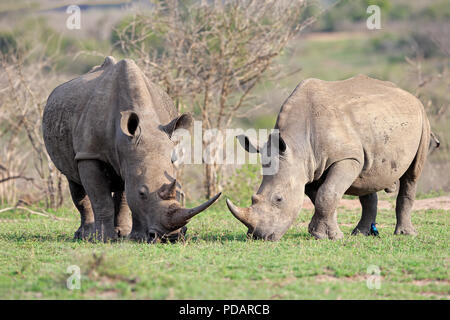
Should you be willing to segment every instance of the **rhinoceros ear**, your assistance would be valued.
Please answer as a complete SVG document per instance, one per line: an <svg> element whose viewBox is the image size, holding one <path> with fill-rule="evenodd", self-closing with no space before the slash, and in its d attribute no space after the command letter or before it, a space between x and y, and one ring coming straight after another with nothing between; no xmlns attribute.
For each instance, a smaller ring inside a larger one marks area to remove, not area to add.
<svg viewBox="0 0 450 320"><path fill-rule="evenodd" d="M286 144L284 140L281 136L280 134L271 134L270 138L271 142L273 142L274 147L277 148L277 149L280 154L285 152L287 148Z"/></svg>
<svg viewBox="0 0 450 320"><path fill-rule="evenodd" d="M270 153L273 147L277 152L279 154L281 154L285 152L287 148L286 143L282 137L281 136L279 132L277 133L271 133L269 137L269 139L267 143L270 150Z"/></svg>
<svg viewBox="0 0 450 320"><path fill-rule="evenodd" d="M183 114L174 119L169 123L166 125L162 126L162 129L171 137L174 131L178 129L184 129L189 130L192 124L193 120L192 116L188 113L183 113Z"/></svg>
<svg viewBox="0 0 450 320"><path fill-rule="evenodd" d="M247 152L252 153L260 153L259 145L255 147L250 140L246 135L238 135L236 137L240 143L241 145Z"/></svg>
<svg viewBox="0 0 450 320"><path fill-rule="evenodd" d="M139 117L135 112L131 111L124 111L122 112L121 113L121 118L120 125L122 132L126 135L130 137L133 137L137 130L139 126Z"/></svg>

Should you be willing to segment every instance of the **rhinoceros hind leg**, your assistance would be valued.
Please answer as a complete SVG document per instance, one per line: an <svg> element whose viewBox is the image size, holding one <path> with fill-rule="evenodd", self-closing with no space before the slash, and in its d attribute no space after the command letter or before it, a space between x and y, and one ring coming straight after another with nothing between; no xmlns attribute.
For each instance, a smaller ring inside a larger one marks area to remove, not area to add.
<svg viewBox="0 0 450 320"><path fill-rule="evenodd" d="M115 212L114 222L116 234L120 237L125 237L129 235L131 231L132 227L132 220L131 211L128 206L126 199L125 192L121 191L114 192L113 198L114 200Z"/></svg>
<svg viewBox="0 0 450 320"><path fill-rule="evenodd" d="M89 238L95 229L94 224L94 215L90 201L83 187L75 182L68 180L70 192L74 204L80 213L81 220L81 224L77 231L76 231L74 235L74 239L85 239Z"/></svg>
<svg viewBox="0 0 450 320"><path fill-rule="evenodd" d="M400 180L400 184L399 193L397 197L396 204L396 214L397 222L394 234L399 235L401 234L406 235L417 235L417 233L411 222L411 213L415 197L416 187L417 185L415 180L413 180L406 176L403 176Z"/></svg>
<svg viewBox="0 0 450 320"><path fill-rule="evenodd" d="M412 224L411 219L411 213L416 194L417 182L423 169L427 157L430 139L430 129L429 122L424 115L424 120L422 135L418 150L415 158L406 172L400 179L400 183L399 190L396 202L396 214L397 222L394 234L416 235L417 233Z"/></svg>
<svg viewBox="0 0 450 320"><path fill-rule="evenodd" d="M337 223L337 215L336 208L345 191L351 186L361 170L361 165L356 161L351 159L347 159L335 163L330 167L324 181L319 188L314 202L315 206L315 211L312 219L308 227L308 230L310 234L319 239L325 238L332 239L339 239L343 237L343 235Z"/></svg>
<svg viewBox="0 0 450 320"><path fill-rule="evenodd" d="M359 198L362 208L362 215L360 221L352 232L352 235L362 234L367 236L370 235L371 224L376 222L377 208L377 201L378 203L377 193L373 193L364 196L360 196Z"/></svg>
<svg viewBox="0 0 450 320"><path fill-rule="evenodd" d="M95 222L94 239L104 241L117 239L117 234L114 228L114 202L111 194L111 190L109 178L106 175L102 162L95 160L83 160L78 162L79 174L84 188L90 200L94 214Z"/></svg>
<svg viewBox="0 0 450 320"><path fill-rule="evenodd" d="M430 135L430 130L428 121L425 119L424 127L420 144L415 158L406 172L400 179L400 183L399 190L396 202L396 214L397 222L394 234L412 235L416 235L417 233L411 222L411 213L416 194L417 182L423 169L427 157Z"/></svg>

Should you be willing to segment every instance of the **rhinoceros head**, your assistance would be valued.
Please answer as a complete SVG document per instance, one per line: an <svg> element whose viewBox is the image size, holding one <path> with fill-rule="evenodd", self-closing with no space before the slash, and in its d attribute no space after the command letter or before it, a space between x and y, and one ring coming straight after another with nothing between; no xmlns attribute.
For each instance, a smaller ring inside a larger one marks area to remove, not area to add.
<svg viewBox="0 0 450 320"><path fill-rule="evenodd" d="M187 128L191 125L192 119L190 115L184 114L174 119L166 125L161 125L151 116L129 110L121 112L120 129L117 150L120 160L120 165L125 183L125 190L128 204L132 212L133 224L130 237L136 240L151 242L162 238L186 225L190 219L207 208L218 199L220 193L201 205L191 209L183 208L176 195L180 187L175 178L175 170L172 160L172 153L175 145L170 139L173 132L180 128Z"/></svg>
<svg viewBox="0 0 450 320"><path fill-rule="evenodd" d="M263 180L256 194L252 196L252 205L247 208L240 208L234 205L231 200L227 199L227 205L232 214L248 228L248 235L254 238L275 241L280 239L288 229L295 219L299 211L299 208L303 201L302 179L298 179L298 171L302 170L293 160L292 150L287 146L280 134L270 135L268 140L263 147L255 147L246 136L237 136L240 142L247 152L256 152L261 154L263 166Z"/></svg>

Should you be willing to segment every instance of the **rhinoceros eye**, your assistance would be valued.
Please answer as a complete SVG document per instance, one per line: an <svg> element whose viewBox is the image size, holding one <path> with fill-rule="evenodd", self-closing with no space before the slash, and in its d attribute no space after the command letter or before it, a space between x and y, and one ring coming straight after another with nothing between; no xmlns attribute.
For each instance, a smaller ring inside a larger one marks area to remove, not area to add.
<svg viewBox="0 0 450 320"><path fill-rule="evenodd" d="M280 195L276 194L274 197L274 201L277 203L281 203L283 201L283 197Z"/></svg>

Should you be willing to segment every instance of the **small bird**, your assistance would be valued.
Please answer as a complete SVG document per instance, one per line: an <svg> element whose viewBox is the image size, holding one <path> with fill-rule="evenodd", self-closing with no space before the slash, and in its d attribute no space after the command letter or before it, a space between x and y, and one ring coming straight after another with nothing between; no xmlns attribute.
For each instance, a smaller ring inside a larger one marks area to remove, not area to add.
<svg viewBox="0 0 450 320"><path fill-rule="evenodd" d="M379 236L379 232L377 228L376 227L376 223L372 223L371 226L370 230L370 234L374 236Z"/></svg>

